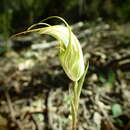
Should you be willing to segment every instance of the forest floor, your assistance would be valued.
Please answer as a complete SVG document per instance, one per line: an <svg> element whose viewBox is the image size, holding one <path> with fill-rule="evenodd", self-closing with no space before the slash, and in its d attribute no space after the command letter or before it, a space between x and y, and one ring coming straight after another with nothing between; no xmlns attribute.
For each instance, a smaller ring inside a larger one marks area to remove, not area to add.
<svg viewBox="0 0 130 130"><path fill-rule="evenodd" d="M0 41L0 130L71 130L70 101L69 89L72 83L65 74L62 68L61 68L58 56L57 42L49 37L45 36L39 36L36 34L29 34L31 35L21 36L8 41ZM85 63L88 59L90 63L88 73L86 76L81 96L78 117L78 130L130 130L130 30L128 25L110 25L103 22L91 23L92 24L80 22L72 26L73 31L80 41L83 49Z"/></svg>

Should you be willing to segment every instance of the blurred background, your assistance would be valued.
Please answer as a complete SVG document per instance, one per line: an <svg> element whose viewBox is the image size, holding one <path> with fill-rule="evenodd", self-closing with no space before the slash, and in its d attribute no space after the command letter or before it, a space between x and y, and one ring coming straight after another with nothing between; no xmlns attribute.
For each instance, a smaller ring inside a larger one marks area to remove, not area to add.
<svg viewBox="0 0 130 130"><path fill-rule="evenodd" d="M38 22L43 19L49 16L56 15L60 16L66 19L72 24L73 23L80 21L94 21L98 19L99 18L103 19L105 21L112 22L116 22L121 24L129 22L130 18L130 1L128 0L62 0L64 1L58 0L53 1L51 0L5 0L1 0L0 7L0 35L4 37L5 35L5 37L10 34L20 31L32 24Z"/></svg>
<svg viewBox="0 0 130 130"><path fill-rule="evenodd" d="M130 0L0 0L0 130L71 130L70 103L70 98L71 96L68 90L72 87L72 83L65 74L60 64L58 54L59 53L56 40L46 35L45 36L32 33L33 34L20 35L11 39L9 38L14 34L24 31L33 24L39 22L47 17L55 15L63 17L71 26L74 33L80 41L83 51L85 64L89 60L90 65L84 84L81 95L78 117L78 130L130 130ZM60 24L60 22L48 20L52 24Z"/></svg>

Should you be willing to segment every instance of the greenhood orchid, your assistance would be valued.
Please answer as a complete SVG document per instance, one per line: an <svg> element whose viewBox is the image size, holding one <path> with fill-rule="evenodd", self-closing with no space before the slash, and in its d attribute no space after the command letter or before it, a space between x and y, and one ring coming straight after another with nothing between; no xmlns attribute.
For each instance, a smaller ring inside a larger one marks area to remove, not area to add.
<svg viewBox="0 0 130 130"><path fill-rule="evenodd" d="M56 25L52 26L41 28L38 33L41 34L48 34L56 38L59 42L60 48L59 46L60 51L59 52L59 56L61 63L62 66L64 70L68 76L72 81L78 81L80 79L84 72L84 63L82 50L79 42L75 35L71 32L69 34L69 31L67 27L60 25Z"/></svg>
<svg viewBox="0 0 130 130"><path fill-rule="evenodd" d="M77 114L79 101L80 95L84 80L85 80L85 76L87 72L88 68L88 63L86 69L85 68L84 63L83 54L79 41L71 30L70 26L69 26L65 20L60 17L56 16L52 16L44 20L43 21L54 18L57 18L63 21L65 25L50 25L46 23L41 22L37 24L32 25L27 31L22 32L15 35L13 35L13 37L18 35L27 33L31 32L35 32L39 34L46 34L51 36L58 40L59 44L59 57L61 64L61 65L63 68L68 77L73 81L74 85L73 87L72 85L72 92L71 90L72 98L71 96L72 102L71 100L71 105L72 111L71 109L72 121L72 130L76 130L77 118ZM38 25L44 25L44 27L33 29L33 27L35 27Z"/></svg>
<svg viewBox="0 0 130 130"><path fill-rule="evenodd" d="M27 31L21 33L15 34L17 35L26 33L31 32L36 32L40 34L46 34L50 35L55 38L59 41L59 56L61 64L65 72L69 78L73 81L78 81L80 79L84 72L85 67L84 64L83 55L81 47L79 41L76 36L72 32L70 27L65 20L60 17L56 16L52 16L44 20L44 21L48 19L55 18L57 18L61 20L66 24L64 25L50 25L46 23L41 23L41 22L37 24L32 25ZM41 25L46 25L46 26L36 29L31 29L34 27L40 24Z"/></svg>

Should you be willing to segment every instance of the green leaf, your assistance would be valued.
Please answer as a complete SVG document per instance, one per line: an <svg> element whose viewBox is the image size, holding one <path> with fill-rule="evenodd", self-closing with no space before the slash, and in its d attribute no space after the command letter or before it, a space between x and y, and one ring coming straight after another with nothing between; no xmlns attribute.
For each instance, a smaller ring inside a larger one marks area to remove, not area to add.
<svg viewBox="0 0 130 130"><path fill-rule="evenodd" d="M116 117L122 114L122 109L121 105L117 104L113 104L112 107L112 113L114 117Z"/></svg>

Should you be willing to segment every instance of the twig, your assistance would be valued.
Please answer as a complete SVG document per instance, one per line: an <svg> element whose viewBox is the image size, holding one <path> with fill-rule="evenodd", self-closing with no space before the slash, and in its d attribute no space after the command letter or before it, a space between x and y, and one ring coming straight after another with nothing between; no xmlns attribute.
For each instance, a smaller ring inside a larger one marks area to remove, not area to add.
<svg viewBox="0 0 130 130"><path fill-rule="evenodd" d="M41 130L42 129L39 125L39 124L34 115L33 113L32 115L31 115L34 122L36 126L37 130Z"/></svg>
<svg viewBox="0 0 130 130"><path fill-rule="evenodd" d="M109 123L110 127L111 125L112 130L117 130L117 129L112 123L110 120L109 116L108 115L105 111L99 104L99 95L98 93L95 97L95 99L96 103L95 103L98 107L106 119Z"/></svg>
<svg viewBox="0 0 130 130"><path fill-rule="evenodd" d="M5 90L5 95L7 102L11 115L12 120L16 123L20 130L24 130L24 129L21 123L19 122L21 121L16 120L15 115L15 114L12 104L10 96L7 90Z"/></svg>

